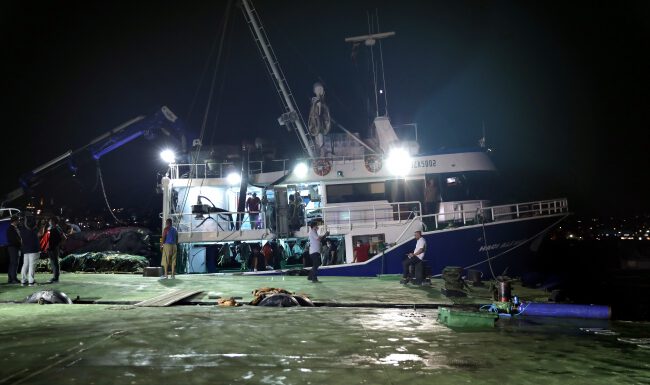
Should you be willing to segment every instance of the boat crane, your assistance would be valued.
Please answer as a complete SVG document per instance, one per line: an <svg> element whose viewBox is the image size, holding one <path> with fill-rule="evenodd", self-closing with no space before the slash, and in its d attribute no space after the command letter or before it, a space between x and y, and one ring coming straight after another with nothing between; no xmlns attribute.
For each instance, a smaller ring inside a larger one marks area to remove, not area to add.
<svg viewBox="0 0 650 385"><path fill-rule="evenodd" d="M101 157L118 148L142 136L148 139L152 139L160 134L177 139L183 151L187 150L184 130L179 119L168 107L162 106L149 116L143 115L133 118L97 137L84 146L75 150L69 150L47 162L24 174L19 179L19 187L5 195L0 202L0 208L21 197L32 188L39 184L41 178L49 171L67 162L70 169L75 173L76 169L74 161L75 156L79 155L88 150L92 158L98 161Z"/></svg>
<svg viewBox="0 0 650 385"><path fill-rule="evenodd" d="M285 111L278 119L279 125L285 125L290 130L293 128L297 133L302 146L311 159L314 157L314 144L312 140L306 133L305 127L306 125L301 115L289 86L280 65L267 36L258 14L250 0L242 0L244 17L250 29L264 62L271 77L282 102Z"/></svg>

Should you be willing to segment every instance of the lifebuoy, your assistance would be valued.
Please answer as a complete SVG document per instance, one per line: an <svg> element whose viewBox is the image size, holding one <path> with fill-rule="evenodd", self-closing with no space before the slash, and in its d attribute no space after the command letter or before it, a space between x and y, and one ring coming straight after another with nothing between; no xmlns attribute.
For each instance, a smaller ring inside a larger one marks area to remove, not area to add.
<svg viewBox="0 0 650 385"><path fill-rule="evenodd" d="M375 155L369 155L365 157L365 161L364 164L368 172L375 173L381 170L382 166L382 160L379 156Z"/></svg>
<svg viewBox="0 0 650 385"><path fill-rule="evenodd" d="M313 169L315 173L316 174L320 176L324 176L330 173L331 169L332 166L330 161L326 159L317 159L313 161Z"/></svg>

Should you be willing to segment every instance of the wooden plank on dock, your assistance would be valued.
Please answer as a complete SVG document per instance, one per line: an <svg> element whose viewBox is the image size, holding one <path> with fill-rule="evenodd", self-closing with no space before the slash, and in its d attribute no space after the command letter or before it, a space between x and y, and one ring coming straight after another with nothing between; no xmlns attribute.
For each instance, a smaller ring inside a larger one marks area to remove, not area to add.
<svg viewBox="0 0 650 385"><path fill-rule="evenodd" d="M181 289L168 292L135 304L135 306L146 307L164 307L172 305L178 302L203 292L202 290L179 290Z"/></svg>

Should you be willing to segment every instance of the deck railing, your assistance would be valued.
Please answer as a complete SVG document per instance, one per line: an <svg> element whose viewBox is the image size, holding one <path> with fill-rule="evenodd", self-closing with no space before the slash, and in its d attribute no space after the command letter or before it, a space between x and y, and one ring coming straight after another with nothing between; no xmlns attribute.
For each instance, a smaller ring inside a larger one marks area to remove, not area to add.
<svg viewBox="0 0 650 385"><path fill-rule="evenodd" d="M568 213L568 202L566 198L559 198L561 199L546 200L485 207L472 208L471 210L459 210L451 212L423 215L422 218L425 225L425 230L429 231L449 227L456 227L464 225L516 219L528 217L558 214L559 213Z"/></svg>
<svg viewBox="0 0 650 385"><path fill-rule="evenodd" d="M422 210L420 201L410 201L408 202L401 202L361 203L353 205L343 205L325 206L317 208L305 210L305 225L314 220L321 221L329 228L337 228L350 230L355 227L378 227L382 225L397 225L421 215Z"/></svg>
<svg viewBox="0 0 650 385"><path fill-rule="evenodd" d="M219 163L213 162L207 162L205 163L190 163L170 164L170 179L185 179L194 178L198 179L211 178L225 178L231 172L241 172L241 162L223 162ZM283 159L273 160L269 162L256 160L248 162L249 175L253 175L265 172L277 171L288 172L292 171L291 167L297 162L306 162L310 167L313 161L322 158L306 158L295 161L288 159ZM325 158L331 162L347 162L363 158L359 156L328 156Z"/></svg>
<svg viewBox="0 0 650 385"><path fill-rule="evenodd" d="M306 209L301 227L313 221L320 221L326 228L343 232L358 228L376 228L390 226L405 226L416 220L422 220L425 232L446 228L539 216L568 213L568 203L566 198L485 207L434 214L422 215L421 203L417 201L402 202L360 203L356 205L336 205L310 209ZM249 213L221 212L199 217L189 213L171 215L177 225L180 233L199 233L212 232L217 234L224 232L259 230L268 230L264 211L259 213L259 218L255 223L251 222ZM237 231L238 214L241 214L241 223Z"/></svg>
<svg viewBox="0 0 650 385"><path fill-rule="evenodd" d="M222 232L226 232L256 230L266 229L266 220L264 212L260 212L257 220L253 222L248 212L220 212L216 213L204 214L201 217L191 213L175 214L169 215L176 224L180 233L201 233L210 232L218 234ZM242 217L237 217L239 213Z"/></svg>

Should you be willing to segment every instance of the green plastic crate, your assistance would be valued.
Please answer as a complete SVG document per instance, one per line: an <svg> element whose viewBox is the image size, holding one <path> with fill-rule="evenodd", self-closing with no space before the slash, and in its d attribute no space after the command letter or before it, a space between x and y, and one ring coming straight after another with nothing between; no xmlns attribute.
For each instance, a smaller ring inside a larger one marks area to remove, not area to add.
<svg viewBox="0 0 650 385"><path fill-rule="evenodd" d="M496 313L467 311L454 310L442 307L438 309L438 321L448 327L453 328L479 328L494 327L495 322L498 317Z"/></svg>

